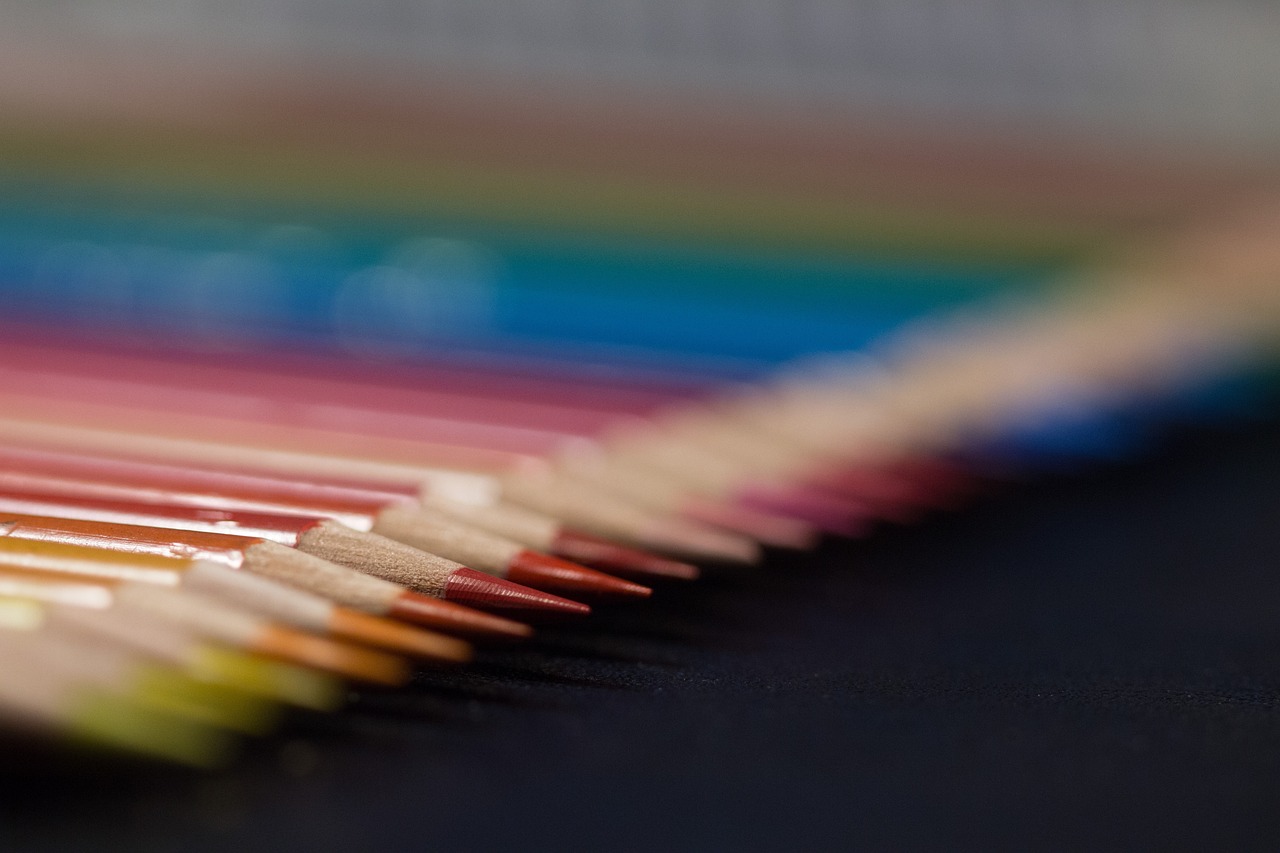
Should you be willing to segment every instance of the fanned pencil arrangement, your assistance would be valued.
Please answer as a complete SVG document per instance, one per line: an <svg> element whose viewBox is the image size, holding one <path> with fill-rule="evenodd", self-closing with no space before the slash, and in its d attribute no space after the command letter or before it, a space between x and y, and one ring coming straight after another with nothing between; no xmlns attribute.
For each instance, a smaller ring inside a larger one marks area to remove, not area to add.
<svg viewBox="0 0 1280 853"><path fill-rule="evenodd" d="M711 573L770 571L769 555L911 522L1042 471L1070 469L1131 454L1165 425L1225 418L1270 402L1280 331L1280 204L1240 200L1275 188L1274 142L1216 150L1157 144L1182 126L1243 143L1269 126L1273 50L1194 50L1215 63L1198 85L1176 49L1199 24L1176 9L1146 16L1143 39L1100 7L1084 17L985 11L993 26L961 27L936 3L899 16L854 7L681 11L683 4L649 0L633 8L463 12L450 4L318 16L275 4L240 4L233 17L199 2L184 10L14 7L0 36L0 738L60 749L211 769L306 713L340 713L350 688L400 690L420 667L473 667L494 646L536 642L549 622L592 626L593 606L644 608ZM328 20L367 20L377 37L336 52ZM1204 44L1267 24L1239 3L1231 24ZM634 89L600 82L631 66ZM1040 40L1056 26L1069 37L1054 51ZM413 57L457 70L432 78ZM1064 139L1081 128L1099 133L1087 146ZM983 127L984 103L1009 120Z"/></svg>
<svg viewBox="0 0 1280 853"><path fill-rule="evenodd" d="M230 761L239 739L269 734L289 706L336 712L347 682L395 688L418 666L467 666L477 645L534 641L544 620L590 619L591 605L605 600L642 608L655 586L674 596L709 564L745 572L771 549L808 549L825 536L857 536L961 503L972 493L1044 467L1110 457L1165 421L1219 416L1226 400L1265 392L1280 326L1280 209L1259 205L1196 223L1037 295L910 323L867 350L801 361L730 385L708 379L670 384L612 375L548 375L502 362L431 362L382 368L299 351L270 358L209 355L104 339L52 343L31 327L14 326L0 340L0 716L11 730L206 768Z"/></svg>

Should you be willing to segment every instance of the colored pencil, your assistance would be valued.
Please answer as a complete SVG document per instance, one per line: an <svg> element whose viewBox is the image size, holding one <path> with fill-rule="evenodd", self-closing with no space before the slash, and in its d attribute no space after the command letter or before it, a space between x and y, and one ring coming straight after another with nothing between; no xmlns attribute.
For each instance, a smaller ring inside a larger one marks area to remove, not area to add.
<svg viewBox="0 0 1280 853"><path fill-rule="evenodd" d="M63 497L56 491L41 493L7 493L5 507L15 513L43 514L146 527L144 521L188 522L187 526L196 528L188 542L177 541L168 533L149 544L138 530L112 544L121 550L165 556L185 555L191 559L212 559L303 589L341 605L376 616L388 616L455 634L484 639L526 638L532 630L520 623L411 591L401 586L287 547L270 539L230 535L216 517L203 512L185 512L176 507L165 517L162 508L151 505L96 504L91 498ZM279 538L285 538L278 528L253 528ZM275 520L266 516L265 524Z"/></svg>
<svg viewBox="0 0 1280 853"><path fill-rule="evenodd" d="M296 575L293 581L342 604L378 615L389 615L439 630L490 639L528 637L530 632L529 626L454 603L412 592L403 586L349 569L336 572L329 568L322 573ZM101 519L126 523L131 519L110 514ZM14 421L15 432L23 432L30 425ZM46 435L59 430L55 425L45 424L44 431ZM153 504L144 511L148 514L156 512ZM119 435L107 433L108 443ZM35 503L20 506L35 508Z"/></svg>
<svg viewBox="0 0 1280 853"><path fill-rule="evenodd" d="M409 672L400 658L298 631L208 596L143 582L101 577L103 564L124 569L140 565L147 573L165 561L146 555L124 555L103 549L46 542L14 540L0 536L0 572L53 575L61 573L83 583L86 579L110 588L114 605L143 610L187 627L217 641L355 679L386 684L403 683Z"/></svg>
<svg viewBox="0 0 1280 853"><path fill-rule="evenodd" d="M50 668L42 661L0 644L3 674L0 678L0 717L23 729L60 735L64 733L75 740L167 761L203 768L216 767L228 763L233 746L230 737L211 728L143 707L127 695L93 686L69 672Z"/></svg>
<svg viewBox="0 0 1280 853"><path fill-rule="evenodd" d="M126 554L158 557L153 574L136 565L121 566L103 563L100 577L150 581L202 592L301 629L439 662L460 662L470 659L471 649L465 642L336 605L327 599L260 576L226 570L254 557L245 557L243 541L233 536L168 531L156 528L0 512L0 535L17 540L55 542L92 547ZM295 561L282 554L282 563Z"/></svg>
<svg viewBox="0 0 1280 853"><path fill-rule="evenodd" d="M332 711L342 706L346 692L337 677L300 665L291 664L207 640L194 631L138 610L115 609L109 588L91 580L77 581L66 577L10 571L0 573L0 594L10 609L18 606L29 629L48 622L67 632L80 632L95 640L123 646L147 658L180 667L194 678L280 703L318 711Z"/></svg>
<svg viewBox="0 0 1280 853"><path fill-rule="evenodd" d="M216 729L248 735L264 735L273 729L280 718L273 706L262 699L219 685L203 682L170 665L156 663L118 645L91 640L83 635L48 627L32 630L0 632L0 643L47 667L69 673L84 683L124 694L143 707Z"/></svg>

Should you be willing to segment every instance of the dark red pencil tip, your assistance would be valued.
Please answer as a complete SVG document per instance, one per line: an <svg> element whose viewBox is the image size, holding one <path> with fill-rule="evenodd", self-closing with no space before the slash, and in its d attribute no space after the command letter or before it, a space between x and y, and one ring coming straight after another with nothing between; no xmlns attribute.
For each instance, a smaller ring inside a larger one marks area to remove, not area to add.
<svg viewBox="0 0 1280 853"><path fill-rule="evenodd" d="M616 598L647 598L653 593L651 588L615 577L560 558L528 550L524 550L515 556L508 565L507 579L538 589Z"/></svg>
<svg viewBox="0 0 1280 853"><path fill-rule="evenodd" d="M507 612L518 612L525 617L539 615L587 615L592 611L588 605L466 568L453 571L445 587L445 597L451 601L488 610L499 610Z"/></svg>
<svg viewBox="0 0 1280 853"><path fill-rule="evenodd" d="M405 592L396 598L387 613L390 617L424 626L450 634L478 640L508 640L529 638L533 632L531 627L522 623L480 611L460 604L409 592Z"/></svg>
<svg viewBox="0 0 1280 853"><path fill-rule="evenodd" d="M561 530L552 546L556 554L562 557L622 575L636 577L666 578L690 581L695 580L700 576L700 569L692 564L660 556L643 550L615 544L609 540L576 531Z"/></svg>

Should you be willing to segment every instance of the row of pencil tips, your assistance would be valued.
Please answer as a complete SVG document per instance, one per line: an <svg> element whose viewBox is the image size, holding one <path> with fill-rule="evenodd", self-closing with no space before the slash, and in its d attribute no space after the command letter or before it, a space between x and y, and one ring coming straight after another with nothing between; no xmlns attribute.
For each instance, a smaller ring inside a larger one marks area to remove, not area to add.
<svg viewBox="0 0 1280 853"><path fill-rule="evenodd" d="M695 581L706 566L748 567L770 548L809 549L824 535L856 536L948 506L1046 456L1090 457L1097 429L1195 414L1203 393L1273 361L1280 311L1275 213L1260 209L1182 233L1158 251L1123 259L1047 296L909 328L865 354L816 360L760 382L691 396L508 375L368 374L324 358L241 364L82 342L59 346L10 334L0 342L0 713L15 729L55 733L202 767L227 761L238 737L269 732L289 705L328 711L341 703L346 682L392 687L407 683L414 665L466 665L477 646L528 640L541 620L585 618L597 602L643 602L658 585Z"/></svg>
<svg viewBox="0 0 1280 853"><path fill-rule="evenodd" d="M534 631L525 621L586 616L589 605L462 566L453 561L333 520L262 512L254 515L139 502L135 514L124 513L125 502L62 502L34 486L31 493L5 492L5 500L50 514L4 512L0 527L0 717L18 730L73 735L78 739L202 767L228 760L236 736L268 733L288 706L334 711L342 702L345 682L393 687L407 683L415 666L459 665L473 660L474 645L525 641ZM520 547L502 571L550 586L573 585L592 600L648 596L650 588ZM613 558L634 554L661 570L676 562L580 538ZM272 522L275 530L312 530L290 546L244 533L261 532ZM27 472L40 460L107 462L99 457L30 453ZM489 546L509 541L476 533L473 538ZM143 520L176 525L167 528L136 523ZM458 535L463 526L436 523ZM251 521L260 526L249 531L236 525Z"/></svg>

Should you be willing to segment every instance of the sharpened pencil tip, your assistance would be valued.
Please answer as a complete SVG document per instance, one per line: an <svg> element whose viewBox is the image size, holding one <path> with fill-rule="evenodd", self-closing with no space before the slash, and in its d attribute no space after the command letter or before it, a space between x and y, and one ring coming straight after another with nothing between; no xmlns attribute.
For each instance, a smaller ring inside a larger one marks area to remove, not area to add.
<svg viewBox="0 0 1280 853"><path fill-rule="evenodd" d="M642 578L658 578L691 581L700 577L700 569L693 564L672 559L646 551L617 544L607 539L576 531L561 530L552 546L554 551L560 556L621 575Z"/></svg>
<svg viewBox="0 0 1280 853"><path fill-rule="evenodd" d="M648 598L652 593L652 589L563 559L528 550L520 552L510 561L506 577L510 580L537 589L615 598Z"/></svg>
<svg viewBox="0 0 1280 853"><path fill-rule="evenodd" d="M448 634L466 637L478 641L506 641L528 639L533 633L533 629L524 623L483 612L467 606L411 592L404 592L393 602L387 615L397 619L441 631Z"/></svg>
<svg viewBox="0 0 1280 853"><path fill-rule="evenodd" d="M451 600L477 607L507 611L518 611L524 616L547 615L587 615L592 611L588 605L485 574L465 567L452 573L446 587L446 596Z"/></svg>

